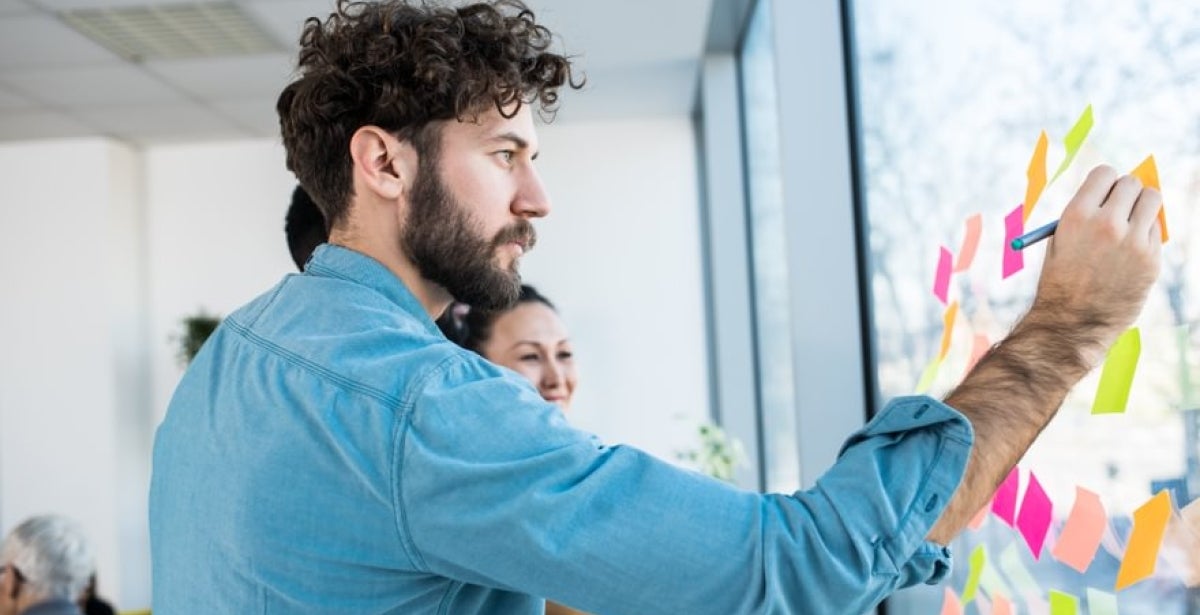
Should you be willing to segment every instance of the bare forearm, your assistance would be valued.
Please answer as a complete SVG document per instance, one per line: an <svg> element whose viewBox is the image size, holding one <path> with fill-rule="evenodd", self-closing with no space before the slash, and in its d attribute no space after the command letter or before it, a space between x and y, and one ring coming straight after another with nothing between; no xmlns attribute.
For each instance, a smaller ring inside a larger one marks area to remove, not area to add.
<svg viewBox="0 0 1200 615"><path fill-rule="evenodd" d="M945 545L957 535L994 492L999 483L1017 462L1056 413L1070 389L1087 373L1093 361L1090 350L1100 344L1096 339L1087 337L1088 326L1068 326L1031 312L1005 341L993 348L959 386L945 399L945 403L963 413L975 428L975 441L963 480L941 516L928 535L929 540Z"/></svg>

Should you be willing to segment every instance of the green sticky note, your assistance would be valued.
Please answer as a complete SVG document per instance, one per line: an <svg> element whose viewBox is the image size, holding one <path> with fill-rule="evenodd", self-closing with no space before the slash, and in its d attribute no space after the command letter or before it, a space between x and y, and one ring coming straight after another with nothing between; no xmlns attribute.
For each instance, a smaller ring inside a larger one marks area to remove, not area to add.
<svg viewBox="0 0 1200 615"><path fill-rule="evenodd" d="M1092 409L1092 414L1121 413L1125 412L1141 349L1139 329L1135 327L1130 329L1121 335L1109 351L1105 362L1097 392Z"/></svg>
<svg viewBox="0 0 1200 615"><path fill-rule="evenodd" d="M969 559L970 567L966 584L961 597L961 601L964 606L974 599L980 583L980 578L987 561L986 547L982 544L978 544L972 552Z"/></svg>
<svg viewBox="0 0 1200 615"><path fill-rule="evenodd" d="M1022 561L1021 551L1015 542L1004 549L999 558L998 566L1014 585L1018 594L1026 599L1030 596L1042 596L1042 589Z"/></svg>
<svg viewBox="0 0 1200 615"><path fill-rule="evenodd" d="M1050 182L1053 183L1066 169L1074 159L1093 126L1093 115L1091 103L1085 109L1077 121L1064 137L1064 143L1066 154L1064 159L1058 168Z"/></svg>
<svg viewBox="0 0 1200 615"><path fill-rule="evenodd" d="M1089 615L1119 615L1117 597L1113 594L1090 588L1088 588L1086 593L1088 610Z"/></svg>
<svg viewBox="0 0 1200 615"><path fill-rule="evenodd" d="M1051 615L1077 615L1079 606L1077 597L1073 595L1055 590L1051 590L1049 595L1050 601L1050 611Z"/></svg>

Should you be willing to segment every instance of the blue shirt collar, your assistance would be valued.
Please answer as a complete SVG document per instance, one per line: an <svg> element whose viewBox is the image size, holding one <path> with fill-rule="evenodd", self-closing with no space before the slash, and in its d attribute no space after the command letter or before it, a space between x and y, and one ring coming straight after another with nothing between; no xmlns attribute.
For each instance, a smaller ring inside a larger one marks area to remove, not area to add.
<svg viewBox="0 0 1200 615"><path fill-rule="evenodd" d="M345 247L329 244L321 244L314 251L307 263L304 271L305 275L337 278L361 284L379 293L398 306L406 313L422 322L431 333L441 333L421 303L399 278L384 265L370 256Z"/></svg>

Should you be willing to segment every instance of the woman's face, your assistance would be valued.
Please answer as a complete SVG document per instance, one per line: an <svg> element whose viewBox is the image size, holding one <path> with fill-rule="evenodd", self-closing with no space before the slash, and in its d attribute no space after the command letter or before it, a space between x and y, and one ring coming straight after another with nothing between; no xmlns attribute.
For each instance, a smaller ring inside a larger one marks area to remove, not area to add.
<svg viewBox="0 0 1200 615"><path fill-rule="evenodd" d="M523 302L496 319L493 325L490 339L482 345L483 355L492 362L520 373L534 383L543 398L557 404L565 411L569 409L576 383L576 373L571 346L564 324L554 310L539 302Z"/></svg>

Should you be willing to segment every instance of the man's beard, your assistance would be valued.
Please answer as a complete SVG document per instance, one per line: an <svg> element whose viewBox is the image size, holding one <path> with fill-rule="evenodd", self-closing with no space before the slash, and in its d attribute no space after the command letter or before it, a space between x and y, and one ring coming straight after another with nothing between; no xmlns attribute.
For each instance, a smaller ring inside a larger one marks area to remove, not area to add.
<svg viewBox="0 0 1200 615"><path fill-rule="evenodd" d="M511 242L521 243L525 250L531 249L536 241L536 234L531 223L525 218L503 228L490 240L477 236L472 218L464 205L453 198L439 176L434 157L422 156L418 174L413 185L410 201L410 210L402 238L402 248L423 277L442 286L457 300L478 309L503 310L512 307L519 297L521 280L515 257L508 269L497 266L495 262L499 247Z"/></svg>

